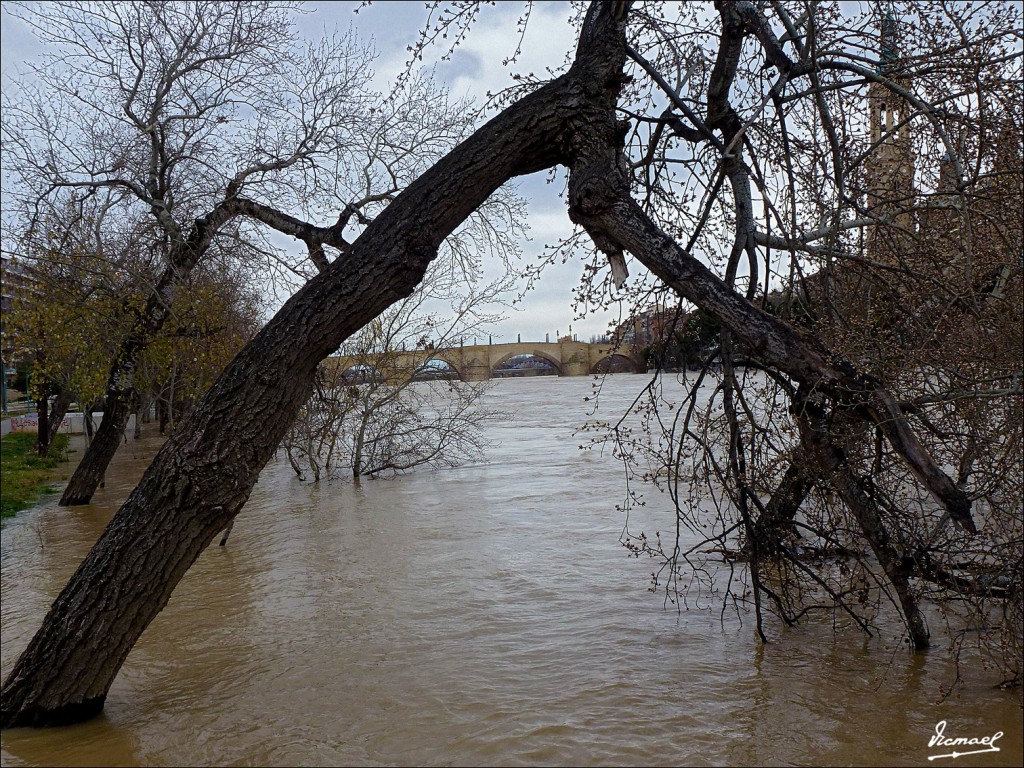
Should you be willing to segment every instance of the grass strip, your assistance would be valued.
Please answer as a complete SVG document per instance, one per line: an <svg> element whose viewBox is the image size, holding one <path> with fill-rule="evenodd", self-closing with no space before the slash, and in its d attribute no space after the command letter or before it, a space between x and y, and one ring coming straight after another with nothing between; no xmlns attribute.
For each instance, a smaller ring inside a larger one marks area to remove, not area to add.
<svg viewBox="0 0 1024 768"><path fill-rule="evenodd" d="M12 517L18 512L31 506L51 488L52 470L64 459L69 437L63 433L57 436L48 456L44 458L39 457L35 450L36 435L32 433L12 433L0 440L0 518Z"/></svg>

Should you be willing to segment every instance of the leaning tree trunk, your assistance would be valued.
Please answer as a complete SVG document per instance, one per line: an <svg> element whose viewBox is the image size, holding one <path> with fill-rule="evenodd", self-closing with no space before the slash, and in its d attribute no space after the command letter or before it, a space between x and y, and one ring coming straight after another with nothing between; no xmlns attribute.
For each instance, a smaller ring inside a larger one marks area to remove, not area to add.
<svg viewBox="0 0 1024 768"><path fill-rule="evenodd" d="M96 406L96 403L86 405L84 412L84 427L87 440L90 444L95 434L95 430L92 417Z"/></svg>
<svg viewBox="0 0 1024 768"><path fill-rule="evenodd" d="M64 389L57 397L49 414L48 436L47 445L52 447L72 400L72 395L69 390Z"/></svg>
<svg viewBox="0 0 1024 768"><path fill-rule="evenodd" d="M108 393L104 414L101 423L62 495L59 504L63 506L72 506L88 504L102 481L107 468L122 441L131 410L130 396Z"/></svg>
<svg viewBox="0 0 1024 768"><path fill-rule="evenodd" d="M352 334L394 302L412 293L445 237L501 185L512 178L563 163L572 166L574 215L588 219L602 245L612 241L601 235L621 227L632 231L637 219L614 220L621 214L614 190L612 211L603 210L602 174L583 145L595 138L607 148L611 165L617 164L621 138L613 120L625 56L625 2L593 3L582 28L575 62L567 73L508 107L415 181L373 221L349 249L295 295L232 362L160 452L57 599L0 690L0 726L41 725L79 720L99 712L115 675L139 636L164 606L187 569L241 509L264 466L312 389L317 364ZM701 306L729 309L714 314L737 335L788 360L799 360L802 376L840 387L852 375L831 366L827 351L752 306L720 283L699 276ZM694 273L691 265L671 259L660 271L682 288ZM926 455L912 459L930 478L939 471ZM646 247L644 225L641 230L634 255ZM603 133L609 118L613 127L610 145ZM664 256L669 245L659 243L657 257Z"/></svg>
<svg viewBox="0 0 1024 768"><path fill-rule="evenodd" d="M741 339L754 356L801 383L851 409L864 420L877 426L895 451L933 497L948 511L955 522L971 533L977 533L968 497L936 463L917 438L897 402L880 382L830 350L816 338L759 309L729 287L705 265L663 232L631 197L622 154L623 127L617 120L614 103L581 112L588 129L572 133L574 159L569 180L569 216L584 227L598 246L612 257L629 251L668 286L706 312Z"/></svg>
<svg viewBox="0 0 1024 768"><path fill-rule="evenodd" d="M166 604L171 592L201 552L241 509L262 469L311 391L317 364L352 334L393 303L413 293L444 238L502 184L516 176L550 167L559 160L559 144L551 139L573 107L566 75L497 116L410 186L365 231L345 255L307 283L227 367L188 418L167 442L57 599L0 690L0 726L57 724L81 720L100 711L113 679L139 636Z"/></svg>
<svg viewBox="0 0 1024 768"><path fill-rule="evenodd" d="M798 511L807 495L814 486L814 476L805 468L809 458L805 451L797 450L793 452L789 466L765 505L764 510L753 522L751 534L743 549L748 553L756 552L771 557L777 556L781 542L797 532L794 523Z"/></svg>
<svg viewBox="0 0 1024 768"><path fill-rule="evenodd" d="M205 252L221 226L239 213L239 201L232 195L219 204L206 216L196 219L186 237L177 236L168 256L167 265L153 286L144 307L135 311L131 329L120 342L108 376L106 391L107 406L103 421L95 439L89 444L60 501L60 505L71 506L89 503L119 445L131 411L134 397L133 379L139 357L149 341L163 326L168 316L172 290L181 280L185 279Z"/></svg>

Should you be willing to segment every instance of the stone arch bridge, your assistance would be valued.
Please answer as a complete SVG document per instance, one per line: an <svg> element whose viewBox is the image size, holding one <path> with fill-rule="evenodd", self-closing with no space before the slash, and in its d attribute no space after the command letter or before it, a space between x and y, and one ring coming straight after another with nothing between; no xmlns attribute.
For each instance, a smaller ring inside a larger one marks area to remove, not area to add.
<svg viewBox="0 0 1024 768"><path fill-rule="evenodd" d="M584 376L611 370L642 372L643 367L631 349L616 348L613 344L593 344L575 341L554 342L521 342L462 346L433 350L427 349L355 356L347 355L328 357L324 364L346 371L363 366L372 368L387 381L407 380L409 372L423 369L430 361L440 361L450 366L462 381L482 381L494 377L496 370L512 358L526 356L545 360L555 368L559 376Z"/></svg>

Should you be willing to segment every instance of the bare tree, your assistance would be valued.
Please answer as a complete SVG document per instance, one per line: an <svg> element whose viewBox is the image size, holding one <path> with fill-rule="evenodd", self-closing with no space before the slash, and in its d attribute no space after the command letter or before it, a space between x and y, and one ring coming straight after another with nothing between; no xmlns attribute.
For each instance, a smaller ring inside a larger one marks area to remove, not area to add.
<svg viewBox="0 0 1024 768"><path fill-rule="evenodd" d="M296 43L292 20L297 3L268 1L256 3L147 3L116 5L70 3L18 6L25 21L53 51L34 71L39 84L5 94L5 161L25 187L16 204L34 222L54 209L106 190L111 198L105 232L117 215L131 221L147 221L133 244L150 291L142 306L124 306L132 329L122 337L109 369L104 422L62 494L62 505L86 503L103 477L137 397L133 384L141 352L166 321L173 291L200 260L238 255L240 241L253 255L246 264L259 280L276 273L304 280L327 265L329 256L348 247L346 231L357 235L412 177L470 129L475 113L466 102L452 102L425 77L409 77L384 108L369 107L382 100L367 90L372 54L350 34L303 46ZM490 202L491 211L472 216L460 234L445 242L452 279L474 263L481 244L508 260L516 252L514 236L522 203L508 192ZM265 239L268 228L296 237L306 244L310 266L283 259Z"/></svg>
<svg viewBox="0 0 1024 768"><path fill-rule="evenodd" d="M834 7L729 3L710 16L697 7L670 14L655 4L638 9L639 25L675 35L672 45L657 36L641 37L627 52L639 70L628 112L638 119L627 137L634 195L665 232L677 231L745 299L813 335L893 394L871 403L833 393L781 366L728 321L701 375L682 383L683 408L666 414L660 393L676 401L677 381L654 382L647 403L652 440L619 445L634 462L634 476L656 478L675 502L677 537L669 547L635 532L626 546L662 558L668 593L709 573L708 556L744 560L746 568L725 568L730 577L707 582L738 602L751 595L763 639L763 610L790 624L814 610L844 611L871 633L857 609L888 599L899 608L914 648L931 642L925 606L937 600L969 606L1010 682L1020 680L1021 596L1021 491L1020 454L1021 199L1020 126L1011 105L1020 99L1019 13L1002 5L883 4L854 19ZM955 490L921 494L922 471L894 457L924 451L956 471ZM903 443L870 410L918 423L917 445ZM971 519L947 504L959 490L977 510ZM723 30L717 49L700 40L713 27ZM710 514L712 533L687 546L685 538L705 529ZM731 248L720 247L722 231L731 233Z"/></svg>
<svg viewBox="0 0 1024 768"><path fill-rule="evenodd" d="M411 294L450 233L510 178L564 164L568 169L569 216L586 230L621 280L628 252L680 296L707 312L721 325L724 421L717 444L699 445L705 456L718 458L725 491L718 497L749 534L771 523L765 546L786 547L784 531L807 483L787 471L766 504L749 481L752 458L764 445L840 498L849 526L874 552L878 582L893 590L917 646L924 644L912 580L929 575L922 551L905 532L917 530L914 512L926 510L942 538L970 543L995 534L994 516L1014 540L1020 522L1003 518L998 507L971 489L968 454L959 456L967 472L950 477L952 445L930 429L903 378L845 350L840 334L799 326L753 303L765 246L779 236L789 251L835 259L858 205L842 169L843 144L828 99L846 89L857 96L869 82L903 98L931 125L943 93L918 97L875 68L862 35L860 45L835 5L720 3L715 10L682 6L683 20L663 18L661 3L632 10L629 2L592 3L582 23L574 62L565 73L516 100L398 194L350 246L325 230L323 242L346 250L299 291L232 362L161 451L56 601L0 690L0 725L48 724L82 719L98 712L122 662L190 565L241 509L262 469L310 392L321 360L390 305ZM678 218L668 218L670 188L665 191L662 214L633 192L649 177L628 151L634 122L715 169L709 176L695 163L692 178L706 190L692 212L685 194L674 205ZM771 442L744 396L740 371L729 349L735 338L791 402L771 413L791 413L797 437ZM793 188L810 162L827 160L833 188L802 187L774 214L768 194L759 201L769 214L755 217L753 189L779 167L786 186ZM915 504L887 503L864 471L867 447L902 481ZM781 136L788 159L776 166L752 139L758 118ZM981 55L1011 92L1013 79L998 67L1020 68L1016 48ZM970 48L972 36L943 21L943 5L928 15L962 51ZM816 220L809 202L833 193L843 208L825 221ZM827 152L817 152L809 134L795 130L803 114L822 127ZM997 38L1018 27L1019 16L1002 10L988 18ZM771 585L752 562L755 597L772 600ZM878 212L868 221L872 226L899 227L891 215ZM887 107L886 137L892 137L903 119ZM696 35L708 49L682 50L680 41ZM726 225L727 253L718 252L716 225ZM1019 265L1011 261L1005 284L1019 280ZM641 84L656 86L644 108ZM955 389L945 391L943 404L959 403ZM953 576L940 565L934 582ZM768 512L776 496L785 509ZM839 283L820 289L839 296ZM1019 408L1019 394L1002 401ZM792 273L803 268L794 256Z"/></svg>
<svg viewBox="0 0 1024 768"><path fill-rule="evenodd" d="M462 286L466 295L448 299L452 306L443 313L428 311L439 281L437 275L428 276L410 297L397 303L351 337L319 369L314 392L285 436L284 445L292 468L303 478L307 467L316 482L337 467L345 467L354 477L401 473L419 466L450 467L481 458L487 444L481 430L487 422L506 417L504 413L480 402L490 387L489 382L460 382L457 371L442 363L444 353L460 344L461 340L498 319L490 307L510 288L504 278L483 287L475 283Z"/></svg>
<svg viewBox="0 0 1024 768"><path fill-rule="evenodd" d="M68 506L88 502L119 442L135 397L133 382L140 352L167 319L172 292L218 239L236 237L260 242L250 223L225 232L242 208L263 211L259 200L305 209L304 202L324 194L313 171L325 158L333 158L361 121L369 53L347 37L303 47L296 44L292 21L295 3L266 1L253 3L203 2L110 4L62 3L15 6L16 12L46 46L42 63L32 70L36 79L4 93L4 161L19 182L12 203L30 219L30 234L50 212L83 205L98 193L107 193L104 231L108 237L114 218L138 223L134 258L144 261L151 285L143 306L126 305L122 312L133 320L111 362L106 391L106 416L60 501Z"/></svg>

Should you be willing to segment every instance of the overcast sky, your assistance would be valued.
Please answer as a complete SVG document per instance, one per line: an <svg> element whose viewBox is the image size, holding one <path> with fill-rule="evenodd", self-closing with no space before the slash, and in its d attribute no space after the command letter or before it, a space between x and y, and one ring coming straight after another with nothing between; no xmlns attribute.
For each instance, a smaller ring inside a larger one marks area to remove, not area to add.
<svg viewBox="0 0 1024 768"><path fill-rule="evenodd" d="M559 67L576 44L575 32L568 20L574 9L566 2L540 3L534 8L518 63L505 67L501 62L515 52L518 36L516 21L525 4L511 1L484 8L472 32L448 62L436 60L446 51L436 48L425 57L424 65L436 67L436 76L444 81L456 98L468 95L483 104L487 95L512 85L511 72L532 72L542 75L546 69ZM427 16L422 2L376 2L355 14L359 2L312 2L297 24L301 33L310 38L353 24L363 39L372 39L380 57L372 64L379 89L387 91L387 83L406 66L407 46L413 43ZM543 340L546 334L566 333L570 327L582 341L603 332L618 313L604 313L581 319L573 317L572 292L582 273L582 262L549 265L538 284L515 309L508 310L509 318L495 327L494 341L514 341L519 333L523 340ZM544 173L519 181L520 192L529 199L530 241L523 242L524 264L534 263L545 245L571 231L564 200L557 196L563 185L547 183ZM30 32L16 20L3 12L0 34L0 55L4 81L18 76L19 67L38 50ZM631 271L639 269L634 261Z"/></svg>

